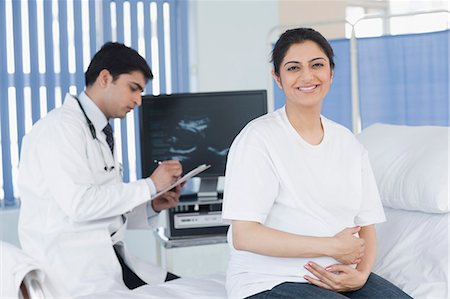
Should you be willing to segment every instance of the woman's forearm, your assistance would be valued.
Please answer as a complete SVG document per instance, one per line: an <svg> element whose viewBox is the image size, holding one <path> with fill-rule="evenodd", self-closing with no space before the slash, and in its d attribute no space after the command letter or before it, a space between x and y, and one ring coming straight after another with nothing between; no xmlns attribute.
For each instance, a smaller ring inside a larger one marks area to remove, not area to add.
<svg viewBox="0 0 450 299"><path fill-rule="evenodd" d="M348 228L333 237L322 237L304 236L281 231L267 227L257 222L235 220L232 224L233 240L233 246L238 250L248 251L267 256L296 258L297 257L309 258L323 256L330 256L346 264L351 264L363 252L363 241L353 236L360 228Z"/></svg>
<svg viewBox="0 0 450 299"><path fill-rule="evenodd" d="M365 239L365 251L361 261L357 266L356 269L369 275L372 269L375 262L376 256L376 233L374 225L370 225L362 227L359 233L360 238Z"/></svg>
<svg viewBox="0 0 450 299"><path fill-rule="evenodd" d="M233 245L238 250L248 251L263 255L281 257L315 257L328 255L331 253L326 249L332 247L332 238L326 237L315 237L303 236L285 232L270 228L256 222L246 221L233 221Z"/></svg>

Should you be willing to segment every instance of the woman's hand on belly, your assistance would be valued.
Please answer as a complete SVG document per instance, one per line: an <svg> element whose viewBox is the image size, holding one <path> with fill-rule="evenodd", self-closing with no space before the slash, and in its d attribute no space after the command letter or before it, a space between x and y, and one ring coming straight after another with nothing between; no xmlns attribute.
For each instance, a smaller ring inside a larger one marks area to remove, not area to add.
<svg viewBox="0 0 450 299"><path fill-rule="evenodd" d="M364 239L359 238L353 235L360 231L361 227L351 227L343 230L337 234L333 238L333 245L328 255L343 264L358 264L361 260L364 254L365 247L365 243Z"/></svg>
<svg viewBox="0 0 450 299"><path fill-rule="evenodd" d="M367 280L370 273L367 273L356 269L348 265L339 265L341 264L334 265L324 268L313 262L309 262L304 266L308 271L314 275L317 279L307 275L303 276L307 281L317 286L338 292L344 292L357 290L363 287Z"/></svg>

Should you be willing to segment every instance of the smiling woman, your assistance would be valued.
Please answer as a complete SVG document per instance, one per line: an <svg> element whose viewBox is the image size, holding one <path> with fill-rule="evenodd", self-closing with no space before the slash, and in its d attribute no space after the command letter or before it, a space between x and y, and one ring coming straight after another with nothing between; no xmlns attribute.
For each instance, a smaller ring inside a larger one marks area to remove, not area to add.
<svg viewBox="0 0 450 299"><path fill-rule="evenodd" d="M230 261L227 276L227 289L229 297L276 298L409 298L409 296L387 281L371 272L376 254L376 242L374 224L386 221L366 150L347 129L321 115L322 102L332 83L334 65L332 48L324 37L317 31L307 28L287 30L276 43L272 54L274 78L286 97L286 105L279 110L254 120L245 127L234 141L228 156L223 208L223 218L232 223L227 237L231 248Z"/></svg>
<svg viewBox="0 0 450 299"><path fill-rule="evenodd" d="M299 134L303 135L311 144L319 144L323 137L320 133L316 136L311 136L303 122L306 114L311 115L311 119L315 119L320 122L320 113L323 99L328 92L332 79L332 70L330 60L321 49L319 45L312 41L304 41L304 42L292 45L286 53L278 73L273 72L274 78L278 85L283 91L286 97L286 112L290 121ZM302 113L296 113L300 111L301 109Z"/></svg>
<svg viewBox="0 0 450 299"><path fill-rule="evenodd" d="M293 30L289 37L287 34L285 39L279 39L276 46L278 51L273 50L273 59L274 67L272 74L278 85L282 90L286 97L286 113L290 122L297 132L311 144L319 144L323 137L322 127L316 125L320 123L320 113L323 99L328 92L332 81L334 65L333 54L332 48L323 36L306 31L304 32L310 34L295 35ZM310 131L303 122L308 121L304 118L315 119L315 131ZM298 110L302 110L302 113L298 113Z"/></svg>

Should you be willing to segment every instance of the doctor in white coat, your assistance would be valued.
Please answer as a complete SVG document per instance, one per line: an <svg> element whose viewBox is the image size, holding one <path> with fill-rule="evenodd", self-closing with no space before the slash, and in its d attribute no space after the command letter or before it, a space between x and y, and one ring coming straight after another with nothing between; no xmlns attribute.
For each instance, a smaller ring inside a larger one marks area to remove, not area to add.
<svg viewBox="0 0 450 299"><path fill-rule="evenodd" d="M176 180L183 173L179 161L163 161L150 177L127 183L123 182L109 122L112 118L122 118L136 106L141 105L141 94L147 82L153 76L147 63L136 51L118 43L107 43L93 58L85 74L86 90L78 96L66 95L62 106L52 111L45 117L37 122L23 140L19 171L19 187L21 198L19 225L19 237L23 250L47 265L47 270L58 277L70 295L75 296L86 295L109 290L133 289L144 284L155 284L176 277L160 268L137 259L129 255L123 242L123 234L126 227L141 228L153 228L157 222L158 211L178 205L179 189L152 200L151 196Z"/></svg>

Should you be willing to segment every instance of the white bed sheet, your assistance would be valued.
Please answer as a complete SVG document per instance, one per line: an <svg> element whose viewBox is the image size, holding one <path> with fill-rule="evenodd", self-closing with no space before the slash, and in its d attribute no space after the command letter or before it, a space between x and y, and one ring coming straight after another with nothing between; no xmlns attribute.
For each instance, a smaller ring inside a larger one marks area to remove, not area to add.
<svg viewBox="0 0 450 299"><path fill-rule="evenodd" d="M154 286L143 286L131 291L111 291L103 293L92 294L88 296L78 297L78 299L117 298L127 298L138 299L142 298L151 299L155 298L162 299L167 298L175 299L179 298L188 299L226 299L227 297L225 287L225 274L218 273L204 278L181 278L162 284Z"/></svg>
<svg viewBox="0 0 450 299"><path fill-rule="evenodd" d="M414 298L449 298L449 266L449 237L450 214L434 214L385 208L387 222L377 225L378 253L373 271L390 281L402 289Z"/></svg>

